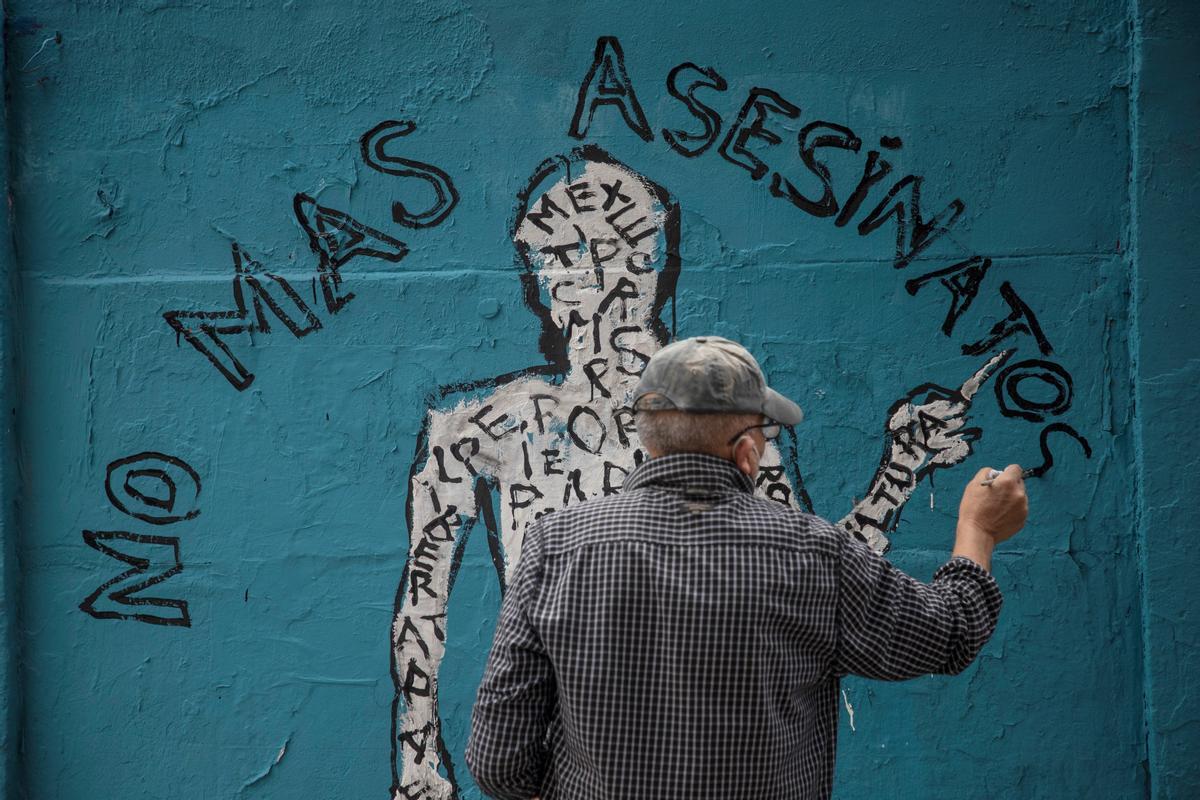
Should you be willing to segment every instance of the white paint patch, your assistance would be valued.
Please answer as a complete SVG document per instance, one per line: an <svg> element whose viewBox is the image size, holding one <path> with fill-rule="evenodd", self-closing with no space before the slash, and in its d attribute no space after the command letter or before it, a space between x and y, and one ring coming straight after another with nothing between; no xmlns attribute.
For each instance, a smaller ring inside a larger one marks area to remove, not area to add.
<svg viewBox="0 0 1200 800"><path fill-rule="evenodd" d="M854 716L855 712L853 707L849 700L845 690L841 689L841 695L848 715L848 719L852 732L856 732L856 729L854 721Z"/></svg>

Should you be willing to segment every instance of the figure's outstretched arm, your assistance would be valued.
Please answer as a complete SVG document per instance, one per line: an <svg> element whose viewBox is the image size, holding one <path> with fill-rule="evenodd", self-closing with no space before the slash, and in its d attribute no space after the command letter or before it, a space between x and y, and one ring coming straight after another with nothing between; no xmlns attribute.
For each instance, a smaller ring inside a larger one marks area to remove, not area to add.
<svg viewBox="0 0 1200 800"><path fill-rule="evenodd" d="M885 429L885 446L883 456L865 495L838 524L879 553L885 552L891 546L886 534L896 528L901 511L920 481L936 469L947 468L962 462L972 451L972 445L981 435L981 429L965 427L972 398L995 369L1008 358L1011 351L1005 351L992 358L957 389L950 389L927 383L912 390L891 407Z"/></svg>
<svg viewBox="0 0 1200 800"><path fill-rule="evenodd" d="M419 439L415 463L410 477L407 505L409 544L405 567L397 591L391 638L391 668L395 691L393 703L393 798L447 799L456 795L453 768L442 738L438 704L438 671L444 654L447 605L467 533L478 511L479 492L487 493L487 483L477 474L471 460L473 442L446 435L448 430L435 411Z"/></svg>

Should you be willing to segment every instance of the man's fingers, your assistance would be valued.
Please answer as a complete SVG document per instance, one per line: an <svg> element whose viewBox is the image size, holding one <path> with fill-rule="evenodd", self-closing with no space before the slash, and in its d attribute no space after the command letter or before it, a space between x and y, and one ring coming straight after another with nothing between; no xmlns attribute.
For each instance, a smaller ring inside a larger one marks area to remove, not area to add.
<svg viewBox="0 0 1200 800"><path fill-rule="evenodd" d="M1005 469L1003 473L1019 481L1023 481L1023 468L1018 464L1010 464Z"/></svg>

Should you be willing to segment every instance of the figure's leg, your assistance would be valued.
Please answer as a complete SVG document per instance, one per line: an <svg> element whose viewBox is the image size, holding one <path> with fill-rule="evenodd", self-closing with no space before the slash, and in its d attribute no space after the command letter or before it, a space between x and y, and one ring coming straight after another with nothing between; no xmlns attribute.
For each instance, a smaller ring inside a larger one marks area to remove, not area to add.
<svg viewBox="0 0 1200 800"><path fill-rule="evenodd" d="M457 789L442 738L437 696L438 672L445 650L445 620L453 574L470 519L474 514L474 489L466 475L453 482L439 466L445 451L435 443L423 467L414 470L409 487L408 512L409 546L406 564L397 593L391 638L392 674L396 694L393 703L393 799L437 800L456 796Z"/></svg>

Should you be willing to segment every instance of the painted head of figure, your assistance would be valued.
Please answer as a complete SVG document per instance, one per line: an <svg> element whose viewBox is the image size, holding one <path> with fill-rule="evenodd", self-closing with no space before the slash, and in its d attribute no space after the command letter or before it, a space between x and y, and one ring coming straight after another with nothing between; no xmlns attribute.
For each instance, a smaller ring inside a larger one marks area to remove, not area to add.
<svg viewBox="0 0 1200 800"><path fill-rule="evenodd" d="M610 352L622 353L619 337L652 338L662 345L671 333L661 319L662 309L673 295L678 272L678 209L667 192L594 146L585 146L543 162L522 194L513 228L513 239L524 266L525 301L543 321L542 349L549 358L567 360L601 347ZM630 364L639 374L643 364Z"/></svg>

